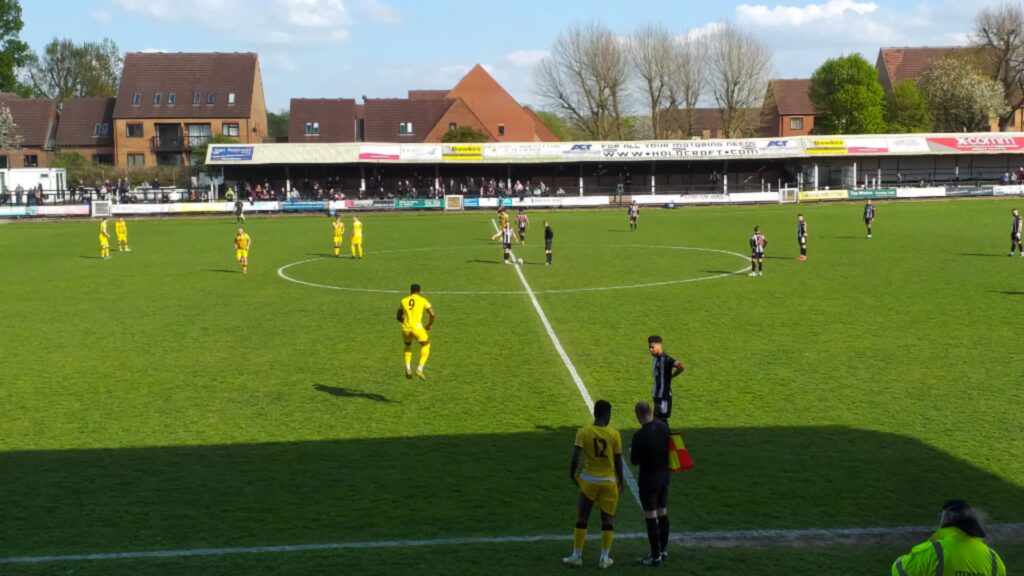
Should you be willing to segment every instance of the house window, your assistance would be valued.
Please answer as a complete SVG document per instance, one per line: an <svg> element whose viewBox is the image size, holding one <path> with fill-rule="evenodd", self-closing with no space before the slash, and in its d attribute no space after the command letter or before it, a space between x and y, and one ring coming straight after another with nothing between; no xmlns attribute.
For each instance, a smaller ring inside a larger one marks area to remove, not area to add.
<svg viewBox="0 0 1024 576"><path fill-rule="evenodd" d="M141 105L142 98L142 94L139 92L135 92L133 98L133 106L137 106Z"/></svg>
<svg viewBox="0 0 1024 576"><path fill-rule="evenodd" d="M0 156L0 168L5 169L9 168L8 167L9 160L7 156Z"/></svg>
<svg viewBox="0 0 1024 576"><path fill-rule="evenodd" d="M38 155L26 155L23 157L24 161L24 167L29 168L33 168L38 167Z"/></svg>
<svg viewBox="0 0 1024 576"><path fill-rule="evenodd" d="M127 137L132 138L142 138L144 134L143 124L139 123L128 123L126 126L126 133Z"/></svg>
<svg viewBox="0 0 1024 576"><path fill-rule="evenodd" d="M449 124L449 131L456 131L457 129L457 124L453 122Z"/></svg>
<svg viewBox="0 0 1024 576"><path fill-rule="evenodd" d="M222 126L222 134L226 136L234 137L238 137L240 134L239 127L239 123L224 123Z"/></svg>
<svg viewBox="0 0 1024 576"><path fill-rule="evenodd" d="M399 128L399 135L413 135L414 133L413 126L413 122L401 122Z"/></svg>
<svg viewBox="0 0 1024 576"><path fill-rule="evenodd" d="M803 130L804 123L802 117L794 117L790 119L789 126L790 124L790 130Z"/></svg>
<svg viewBox="0 0 1024 576"><path fill-rule="evenodd" d="M228 94L228 104L230 105L234 105L236 97L235 92L234 94L233 92Z"/></svg>
<svg viewBox="0 0 1024 576"><path fill-rule="evenodd" d="M200 105L202 102L202 93L198 91L194 93L194 105Z"/></svg>
<svg viewBox="0 0 1024 576"><path fill-rule="evenodd" d="M305 125L305 135L310 136L319 135L320 131L319 122L307 122Z"/></svg>
<svg viewBox="0 0 1024 576"><path fill-rule="evenodd" d="M505 125L503 124L499 124L498 127L498 136L504 136L505 134Z"/></svg>
<svg viewBox="0 0 1024 576"><path fill-rule="evenodd" d="M92 156L92 163L96 165L113 165L114 161L113 156L109 154L96 154Z"/></svg>
<svg viewBox="0 0 1024 576"><path fill-rule="evenodd" d="M158 105L162 104L162 93L158 92L154 94L154 105Z"/></svg>
<svg viewBox="0 0 1024 576"><path fill-rule="evenodd" d="M174 92L169 92L167 96L167 104L170 105L174 105L176 101L176 93Z"/></svg>
<svg viewBox="0 0 1024 576"><path fill-rule="evenodd" d="M94 136L100 137L109 136L110 132L110 123L97 123L94 128Z"/></svg>
<svg viewBox="0 0 1024 576"><path fill-rule="evenodd" d="M207 96L207 105L211 105L215 103L215 92L211 91L210 91Z"/></svg>
<svg viewBox="0 0 1024 576"><path fill-rule="evenodd" d="M128 166L133 167L141 167L145 166L145 154L128 154L127 158Z"/></svg>

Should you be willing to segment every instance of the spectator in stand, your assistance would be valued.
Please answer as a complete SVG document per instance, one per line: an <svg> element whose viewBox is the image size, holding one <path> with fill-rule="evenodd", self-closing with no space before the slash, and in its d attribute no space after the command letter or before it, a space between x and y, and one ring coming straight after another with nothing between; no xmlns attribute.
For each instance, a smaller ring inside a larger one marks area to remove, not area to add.
<svg viewBox="0 0 1024 576"><path fill-rule="evenodd" d="M1024 183L1024 166L1021 166L1018 171L1017 176L1017 181L1020 183Z"/></svg>
<svg viewBox="0 0 1024 576"><path fill-rule="evenodd" d="M547 188L543 181L538 182L538 189L540 193L541 197L547 194Z"/></svg>
<svg viewBox="0 0 1024 576"><path fill-rule="evenodd" d="M565 191L560 185L555 192L556 196L563 196L565 195Z"/></svg>
<svg viewBox="0 0 1024 576"><path fill-rule="evenodd" d="M522 197L524 192L524 185L520 180L516 180L516 181L513 187L513 192L515 196Z"/></svg>
<svg viewBox="0 0 1024 576"><path fill-rule="evenodd" d="M1004 185L1008 185L1011 183L1010 174L1011 173L1007 172L1000 178L1000 184Z"/></svg>
<svg viewBox="0 0 1024 576"><path fill-rule="evenodd" d="M21 184L18 184L15 189L15 205L22 205L22 198L24 195L24 189Z"/></svg>

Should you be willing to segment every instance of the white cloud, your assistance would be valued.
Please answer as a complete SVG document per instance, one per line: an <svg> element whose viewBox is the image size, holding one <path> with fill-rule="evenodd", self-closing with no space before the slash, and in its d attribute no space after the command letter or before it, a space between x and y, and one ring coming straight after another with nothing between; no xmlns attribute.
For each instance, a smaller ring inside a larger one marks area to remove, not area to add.
<svg viewBox="0 0 1024 576"><path fill-rule="evenodd" d="M142 50L139 52L146 53L169 53L169 50L157 48L146 48Z"/></svg>
<svg viewBox="0 0 1024 576"><path fill-rule="evenodd" d="M677 37L678 42L679 41L697 40L708 37L716 33L725 27L727 25L722 22L713 22L704 26L692 29Z"/></svg>
<svg viewBox="0 0 1024 576"><path fill-rule="evenodd" d="M813 23L819 23L838 20L843 18L849 14L862 16L874 13L879 9L879 5L872 2L857 2L853 0L828 0L821 4L809 4L802 6L791 6L779 4L772 7L764 4L753 5L743 4L736 7L737 18L741 24L760 27L799 27Z"/></svg>
<svg viewBox="0 0 1024 576"><path fill-rule="evenodd" d="M404 18L402 12L396 7L384 3L379 0L362 0L360 5L361 11L367 15L372 21L382 24L396 24L401 22Z"/></svg>
<svg viewBox="0 0 1024 576"><path fill-rule="evenodd" d="M550 55L549 51L545 50L519 50L504 54L504 59L516 66L525 67L531 67Z"/></svg>
<svg viewBox="0 0 1024 576"><path fill-rule="evenodd" d="M243 40L281 45L316 45L338 43L348 39L348 30L352 24L352 20L342 0L111 0L119 9L164 22L191 24L213 30L233 33Z"/></svg>
<svg viewBox="0 0 1024 576"><path fill-rule="evenodd" d="M110 12L106 10L100 9L92 11L91 15L94 21L102 25L109 24L112 20L112 16Z"/></svg>
<svg viewBox="0 0 1024 576"><path fill-rule="evenodd" d="M297 68L296 64L289 54L281 52L273 55L271 60L276 67L281 70L287 72L294 72Z"/></svg>

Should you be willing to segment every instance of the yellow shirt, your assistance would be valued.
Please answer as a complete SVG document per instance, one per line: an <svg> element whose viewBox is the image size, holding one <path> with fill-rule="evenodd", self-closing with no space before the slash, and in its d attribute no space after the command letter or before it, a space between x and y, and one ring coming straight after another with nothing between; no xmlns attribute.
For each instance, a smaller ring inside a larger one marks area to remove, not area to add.
<svg viewBox="0 0 1024 576"><path fill-rule="evenodd" d="M343 236L345 228L344 223L339 221L332 222L333 234L335 238L340 238Z"/></svg>
<svg viewBox="0 0 1024 576"><path fill-rule="evenodd" d="M502 212L499 217L500 221L500 227L503 228L507 226L508 224L509 218L507 214L508 213Z"/></svg>
<svg viewBox="0 0 1024 576"><path fill-rule="evenodd" d="M117 235L122 236L127 235L127 227L125 222L118 221L115 225L115 230Z"/></svg>
<svg viewBox="0 0 1024 576"><path fill-rule="evenodd" d="M608 426L589 425L580 429L576 435L575 446L582 449L584 456L584 461L582 473L587 481L615 481L616 477L614 457L622 455L622 446L620 434L617 430Z"/></svg>
<svg viewBox="0 0 1024 576"><path fill-rule="evenodd" d="M412 329L423 328L422 318L425 310L430 309L431 305L427 299L418 294L411 294L401 300L401 307L403 311L403 328Z"/></svg>
<svg viewBox="0 0 1024 576"><path fill-rule="evenodd" d="M242 250L248 250L251 243L251 237L246 233L244 234L236 234L235 239L235 244L237 249Z"/></svg>
<svg viewBox="0 0 1024 576"><path fill-rule="evenodd" d="M361 221L357 221L353 223L353 238L361 241L362 237L363 225Z"/></svg>
<svg viewBox="0 0 1024 576"><path fill-rule="evenodd" d="M100 224L100 235L104 237L110 236L109 235L107 229L106 221L101 221Z"/></svg>

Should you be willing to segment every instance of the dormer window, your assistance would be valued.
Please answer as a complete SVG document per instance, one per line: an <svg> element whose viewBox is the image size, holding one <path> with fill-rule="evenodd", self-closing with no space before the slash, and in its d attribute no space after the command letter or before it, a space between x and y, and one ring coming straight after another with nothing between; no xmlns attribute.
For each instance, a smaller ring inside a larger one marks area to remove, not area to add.
<svg viewBox="0 0 1024 576"><path fill-rule="evenodd" d="M202 102L202 93L198 91L194 93L194 99L193 104L199 106Z"/></svg>
<svg viewBox="0 0 1024 576"><path fill-rule="evenodd" d="M161 105L162 103L162 93L158 92L154 94L154 105Z"/></svg>
<svg viewBox="0 0 1024 576"><path fill-rule="evenodd" d="M167 104L170 105L174 105L176 101L176 93L174 92L169 92L167 98Z"/></svg>
<svg viewBox="0 0 1024 576"><path fill-rule="evenodd" d="M228 104L230 105L234 105L236 97L235 93L232 92L228 94Z"/></svg>
<svg viewBox="0 0 1024 576"><path fill-rule="evenodd" d="M207 96L207 105L211 105L215 103L215 92L211 91L210 91Z"/></svg>
<svg viewBox="0 0 1024 576"><path fill-rule="evenodd" d="M399 128L399 135L414 135L413 126L413 122L401 122Z"/></svg>
<svg viewBox="0 0 1024 576"><path fill-rule="evenodd" d="M141 105L142 96L141 92L135 92L133 96L133 106L137 106Z"/></svg>

